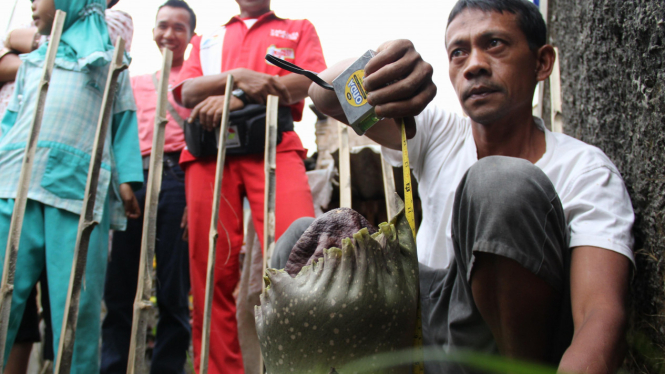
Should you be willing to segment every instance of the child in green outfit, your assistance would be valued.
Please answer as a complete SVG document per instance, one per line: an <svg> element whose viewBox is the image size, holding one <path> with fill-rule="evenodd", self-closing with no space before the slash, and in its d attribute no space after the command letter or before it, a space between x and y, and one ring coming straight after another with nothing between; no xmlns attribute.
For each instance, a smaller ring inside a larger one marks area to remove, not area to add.
<svg viewBox="0 0 665 374"><path fill-rule="evenodd" d="M63 10L67 15L53 73L51 77L29 188L28 199L19 248L5 356L7 359L23 313L26 300L44 268L47 274L54 332L54 347L58 347L78 226L98 116L113 50L104 18L105 0L34 0L33 17L41 34L50 33L56 10ZM81 297L72 373L95 373L99 371L100 312L108 248L108 229L124 229L127 217L136 217L141 213L132 191L144 183L138 139L134 100L127 71L120 75L112 113L112 121L105 144L94 213L95 222L100 222L93 231L90 242L84 284ZM22 56L23 62L17 74L15 91L0 125L0 213L0 243L7 243L8 233L24 151L36 102L47 44L33 52ZM4 259L0 255L0 275Z"/></svg>

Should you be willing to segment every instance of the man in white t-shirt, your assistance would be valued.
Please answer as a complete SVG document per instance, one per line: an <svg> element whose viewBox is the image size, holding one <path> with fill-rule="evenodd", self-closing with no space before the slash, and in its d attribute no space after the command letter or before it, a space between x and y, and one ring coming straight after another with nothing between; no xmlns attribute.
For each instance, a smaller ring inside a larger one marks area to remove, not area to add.
<svg viewBox="0 0 665 374"><path fill-rule="evenodd" d="M446 350L467 349L555 365L563 372L614 373L623 360L626 320L625 302L632 259L632 232L633 208L619 171L601 150L565 135L551 133L530 110L536 84L548 78L556 57L552 46L546 44L546 26L536 6L525 0L459 0L450 14L445 40L450 65L449 76L468 119L427 105L435 95L431 66L424 62L408 40L388 42L378 48L378 54L366 66L364 85L379 117L386 117L365 134L384 146L386 157L397 166L400 162L400 132L396 118L406 119L410 164L418 181L424 219L417 237L425 344L442 346ZM334 95L312 84L310 96L321 111L348 123ZM319 75L329 82L348 66L354 59L339 63ZM467 367L439 365L427 366L428 372L465 372Z"/></svg>

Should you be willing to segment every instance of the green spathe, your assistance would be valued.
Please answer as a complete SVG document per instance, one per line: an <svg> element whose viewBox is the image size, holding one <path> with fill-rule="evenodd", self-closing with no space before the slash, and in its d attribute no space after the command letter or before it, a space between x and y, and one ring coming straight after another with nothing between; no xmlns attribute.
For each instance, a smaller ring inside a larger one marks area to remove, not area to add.
<svg viewBox="0 0 665 374"><path fill-rule="evenodd" d="M413 346L416 321L418 290L418 266L415 242L402 210L391 222L380 224L378 232L370 236L367 229L362 229L350 238L343 239L342 249L332 248L324 251L324 257L310 266L305 266L294 279L283 270L268 269L266 274L267 289L261 296L261 305L256 307L256 326L268 374L305 373L329 374L334 367L338 370L345 364L374 354L397 351ZM382 373L409 373L410 365L399 368L376 370Z"/></svg>

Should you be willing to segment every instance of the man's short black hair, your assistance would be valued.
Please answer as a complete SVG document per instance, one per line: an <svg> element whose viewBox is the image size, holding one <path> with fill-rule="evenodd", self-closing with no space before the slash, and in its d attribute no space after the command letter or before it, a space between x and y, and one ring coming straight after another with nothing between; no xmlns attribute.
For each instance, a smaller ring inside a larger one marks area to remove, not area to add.
<svg viewBox="0 0 665 374"><path fill-rule="evenodd" d="M116 5L119 1L120 0L111 0L109 4L108 2L107 9L109 9Z"/></svg>
<svg viewBox="0 0 665 374"><path fill-rule="evenodd" d="M530 49L536 50L546 44L547 31L545 22L537 6L533 3L527 0L458 0L450 13L448 21L448 26L464 9L476 9L485 12L497 12L502 13L506 11L517 15L520 28L525 35Z"/></svg>
<svg viewBox="0 0 665 374"><path fill-rule="evenodd" d="M168 7L185 9L189 14L190 18L190 22L191 34L193 35L195 31L197 22L195 13L187 3L183 0L168 0L158 8L158 12L164 7Z"/></svg>

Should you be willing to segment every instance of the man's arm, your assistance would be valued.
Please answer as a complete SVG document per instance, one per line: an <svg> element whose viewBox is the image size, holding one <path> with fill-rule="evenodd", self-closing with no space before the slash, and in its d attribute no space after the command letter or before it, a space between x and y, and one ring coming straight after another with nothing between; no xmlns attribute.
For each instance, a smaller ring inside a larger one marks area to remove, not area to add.
<svg viewBox="0 0 665 374"><path fill-rule="evenodd" d="M293 100L291 93L292 89L295 93L302 91L303 79L293 79L295 78L284 79L289 76L279 77L257 72L243 68L238 68L230 71L218 74L194 78L184 82L182 88L182 101L184 106L188 108L193 108L209 97L223 95L225 91L227 75L231 73L234 77L235 86L243 90L250 98L253 102L265 104L268 95L274 95L280 97L280 102L288 105L293 104L304 98L300 96L299 100Z"/></svg>
<svg viewBox="0 0 665 374"><path fill-rule="evenodd" d="M16 54L12 53L8 53L0 58L0 83L10 82L14 81L19 68L22 63L22 60Z"/></svg>
<svg viewBox="0 0 665 374"><path fill-rule="evenodd" d="M559 368L559 372L578 373L615 373L622 361L625 353L626 312L626 298L628 286L630 260L622 254L596 247L582 246L573 249L571 260L571 292L572 310L575 329L573 340L562 359Z"/></svg>
<svg viewBox="0 0 665 374"><path fill-rule="evenodd" d="M436 95L436 87L432 80L433 69L431 65L423 60L410 41L404 39L383 43L377 50L377 55L369 61L365 69L364 87L368 93L368 102L375 107L375 111L378 116L387 118L375 125L367 131L366 135L378 143L393 149L400 149L401 142L400 125L403 118L407 126L407 137L412 138L415 134L416 130L413 116L420 114ZM326 114L348 124L347 120L334 92L326 90L312 83L310 87L309 94L317 108ZM336 64L319 75L329 83L348 67L356 59L349 59Z"/></svg>
<svg viewBox="0 0 665 374"><path fill-rule="evenodd" d="M13 30L8 34L7 38L4 42L4 47L0 48L0 83L13 82L15 78L22 61L18 56L18 54L31 52L36 46L36 40L40 35L37 34L37 29L33 27L21 28ZM0 41L0 47L3 45Z"/></svg>
<svg viewBox="0 0 665 374"><path fill-rule="evenodd" d="M201 91L194 91L198 100L207 91L215 94L203 98L194 108L190 115L190 121L198 117L202 126L209 131L220 124L224 99L224 93L227 74L232 73L235 81L237 76L240 81L235 84L244 91L255 102L264 104L269 94L280 96L280 104L291 105L306 98L310 82L308 78L295 74L290 74L280 77L276 77L244 69L236 69L229 72L211 76L205 76L186 81L183 85L182 92L183 102L187 105L187 98L186 85L191 83L190 88L200 87ZM240 109L243 105L239 99L232 99L231 106L231 111ZM279 87L278 92L272 91L274 87ZM219 85L220 80L224 81L224 85ZM222 94L218 93L221 88ZM261 100L256 100L257 96Z"/></svg>
<svg viewBox="0 0 665 374"><path fill-rule="evenodd" d="M38 46L37 42L41 36L38 33L36 27L28 27L26 28L20 28L13 30L9 33L4 47L11 50L15 51L19 53L28 53L34 50Z"/></svg>

